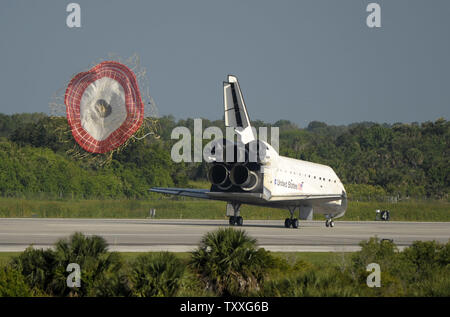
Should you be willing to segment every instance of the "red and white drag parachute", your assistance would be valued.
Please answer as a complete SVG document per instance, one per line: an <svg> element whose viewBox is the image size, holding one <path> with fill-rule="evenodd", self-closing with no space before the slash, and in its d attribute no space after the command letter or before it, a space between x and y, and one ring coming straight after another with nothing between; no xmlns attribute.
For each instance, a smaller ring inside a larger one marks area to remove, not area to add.
<svg viewBox="0 0 450 317"><path fill-rule="evenodd" d="M77 74L70 82L67 87L64 98L66 109L67 119L76 142L86 151L94 153L104 153L112 151L128 140L140 127L144 118L144 107L135 74L126 66L120 63L112 61L106 61L97 65L88 71Z"/></svg>

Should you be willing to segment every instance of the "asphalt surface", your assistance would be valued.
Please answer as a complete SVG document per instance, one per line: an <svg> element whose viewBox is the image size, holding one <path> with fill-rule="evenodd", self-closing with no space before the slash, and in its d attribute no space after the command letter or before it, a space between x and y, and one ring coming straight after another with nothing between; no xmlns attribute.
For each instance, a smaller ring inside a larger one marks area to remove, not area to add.
<svg viewBox="0 0 450 317"><path fill-rule="evenodd" d="M178 252L190 251L196 248L205 233L221 227L228 227L228 222L224 220L194 220L116 219L73 219L37 218L0 218L0 252L11 251L22 251L32 243L36 248L45 248L49 247L60 238L65 238L75 232L81 232L87 235L99 235L105 238L111 251L132 252L158 251L163 250ZM391 239L401 248L409 245L416 240L434 240L446 243L450 238L450 222L378 222L335 221L335 228L327 228L323 221L301 221L299 229L286 229L282 220L272 221L244 220L244 226L239 228L245 229L251 236L257 239L260 246L272 251L350 252L359 250L359 242L375 236L381 239Z"/></svg>

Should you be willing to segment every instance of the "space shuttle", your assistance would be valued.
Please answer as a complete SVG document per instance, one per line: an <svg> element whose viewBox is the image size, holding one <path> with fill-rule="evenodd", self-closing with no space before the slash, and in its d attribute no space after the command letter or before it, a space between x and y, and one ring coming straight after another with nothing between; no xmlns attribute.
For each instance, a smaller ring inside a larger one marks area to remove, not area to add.
<svg viewBox="0 0 450 317"><path fill-rule="evenodd" d="M342 217L347 209L347 195L344 187L339 178L331 167L324 165L282 156L266 141L258 139L250 120L238 80L235 76L229 75L227 79L223 84L225 127L234 129L239 141L225 139L212 146L212 157L208 165L208 179L211 184L210 189L164 188L159 187L151 188L152 192L222 201L227 203L226 212L231 226L242 226L241 206L246 204L260 206L287 209L290 216L284 220L285 228L299 228L299 220L312 220L314 214L324 214L326 219L325 223L326 227L334 227L334 219Z"/></svg>

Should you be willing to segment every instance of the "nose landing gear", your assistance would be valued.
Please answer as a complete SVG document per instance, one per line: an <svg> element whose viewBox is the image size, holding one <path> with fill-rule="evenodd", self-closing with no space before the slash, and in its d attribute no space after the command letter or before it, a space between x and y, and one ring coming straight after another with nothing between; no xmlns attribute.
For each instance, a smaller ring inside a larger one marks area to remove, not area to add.
<svg viewBox="0 0 450 317"><path fill-rule="evenodd" d="M333 220L331 219L327 219L325 223L326 227L334 227L334 225L335 225Z"/></svg>

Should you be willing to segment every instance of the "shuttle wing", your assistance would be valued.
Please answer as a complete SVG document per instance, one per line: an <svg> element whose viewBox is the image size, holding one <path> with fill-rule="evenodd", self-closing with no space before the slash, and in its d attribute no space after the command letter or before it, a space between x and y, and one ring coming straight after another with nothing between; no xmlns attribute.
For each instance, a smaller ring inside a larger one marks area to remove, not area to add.
<svg viewBox="0 0 450 317"><path fill-rule="evenodd" d="M255 202L262 199L262 194L255 193L233 192L212 192L206 189L200 189L178 188L166 188L156 187L154 188L150 188L149 191L159 193L179 196L183 196L196 198L216 200L227 201Z"/></svg>
<svg viewBox="0 0 450 317"><path fill-rule="evenodd" d="M278 196L264 197L263 194L256 193L234 192L212 192L206 189L173 188L163 188L158 187L149 189L149 191L165 194L205 199L224 201L235 201L243 203L259 205L274 206L300 205L306 203L311 203L316 202L318 203L334 201L346 198L345 195L309 195L305 194L299 195L282 195Z"/></svg>
<svg viewBox="0 0 450 317"><path fill-rule="evenodd" d="M196 198L209 199L209 196L206 194L210 192L210 191L206 189L199 189L177 188L165 188L155 187L157 188L153 188L149 189L149 191L158 193L174 195L181 196L193 197Z"/></svg>

